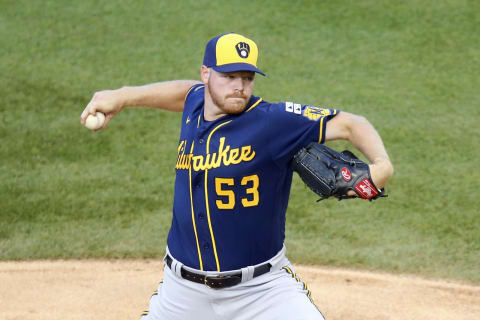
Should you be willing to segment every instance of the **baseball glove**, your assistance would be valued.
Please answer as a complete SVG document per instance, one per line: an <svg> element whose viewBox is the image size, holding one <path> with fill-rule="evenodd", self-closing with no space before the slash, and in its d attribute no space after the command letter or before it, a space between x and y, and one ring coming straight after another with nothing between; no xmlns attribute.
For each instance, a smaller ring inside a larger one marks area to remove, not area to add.
<svg viewBox="0 0 480 320"><path fill-rule="evenodd" d="M351 152L346 150L341 153L321 144L316 143L312 143L306 147L300 150L294 157L292 164L293 170L297 172L301 178L310 189L322 197L318 201L334 196L339 200L361 197L362 199L374 200L380 197L386 197L384 190L379 190L374 184L371 178L369 165L359 159ZM353 190L357 196L351 196L346 193L350 190Z"/></svg>

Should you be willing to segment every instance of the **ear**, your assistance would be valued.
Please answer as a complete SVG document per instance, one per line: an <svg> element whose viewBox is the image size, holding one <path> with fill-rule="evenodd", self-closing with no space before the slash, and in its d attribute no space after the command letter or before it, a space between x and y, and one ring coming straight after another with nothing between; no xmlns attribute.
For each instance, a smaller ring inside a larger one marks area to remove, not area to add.
<svg viewBox="0 0 480 320"><path fill-rule="evenodd" d="M210 68L209 68L204 65L202 65L201 68L201 77L202 81L205 85L208 84L208 80L210 76L210 72L211 72Z"/></svg>

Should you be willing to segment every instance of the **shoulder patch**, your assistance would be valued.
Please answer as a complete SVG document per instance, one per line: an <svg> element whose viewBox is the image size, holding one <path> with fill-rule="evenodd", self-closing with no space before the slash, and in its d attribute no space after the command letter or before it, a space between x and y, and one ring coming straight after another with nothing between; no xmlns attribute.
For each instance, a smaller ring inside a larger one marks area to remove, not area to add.
<svg viewBox="0 0 480 320"><path fill-rule="evenodd" d="M285 111L297 114L302 114L302 108L301 104L290 102L286 102L285 105Z"/></svg>
<svg viewBox="0 0 480 320"><path fill-rule="evenodd" d="M324 108L320 107L310 106L306 106L303 112L303 115L311 120L318 120L319 118L331 115L332 113L331 109Z"/></svg>

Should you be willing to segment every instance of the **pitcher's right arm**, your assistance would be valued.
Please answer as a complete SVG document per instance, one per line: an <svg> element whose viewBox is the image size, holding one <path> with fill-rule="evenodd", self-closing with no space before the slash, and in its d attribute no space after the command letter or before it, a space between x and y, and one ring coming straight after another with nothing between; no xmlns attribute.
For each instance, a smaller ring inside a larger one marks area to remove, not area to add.
<svg viewBox="0 0 480 320"><path fill-rule="evenodd" d="M191 80L175 80L150 84L142 86L135 86L131 87L127 86L114 90L104 90L95 93L90 101L82 112L80 120L83 125L89 115L95 115L97 111L105 114L106 118L105 123L97 131L103 129L113 117L126 107L142 107L160 109L179 112L183 111L185 96L193 85L200 83L199 81Z"/></svg>

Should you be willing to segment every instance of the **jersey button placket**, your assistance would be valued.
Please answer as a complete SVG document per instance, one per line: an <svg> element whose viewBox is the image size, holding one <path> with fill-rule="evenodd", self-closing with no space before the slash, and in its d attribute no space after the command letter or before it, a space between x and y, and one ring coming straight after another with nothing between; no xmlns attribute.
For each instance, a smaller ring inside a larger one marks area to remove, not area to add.
<svg viewBox="0 0 480 320"><path fill-rule="evenodd" d="M215 268L215 258L212 243L208 240L211 238L205 205L205 171L201 170L194 172L192 179L194 207L195 209L195 217L197 221L197 226L199 245L202 252L202 257L205 268L208 264L213 271ZM200 126L199 130L196 133L195 150L195 154L204 156L206 155L207 141L206 136L209 134L205 127Z"/></svg>
<svg viewBox="0 0 480 320"><path fill-rule="evenodd" d="M199 173L195 178L194 183L194 187L198 189L199 188L202 186L202 181L204 177L202 173Z"/></svg>

